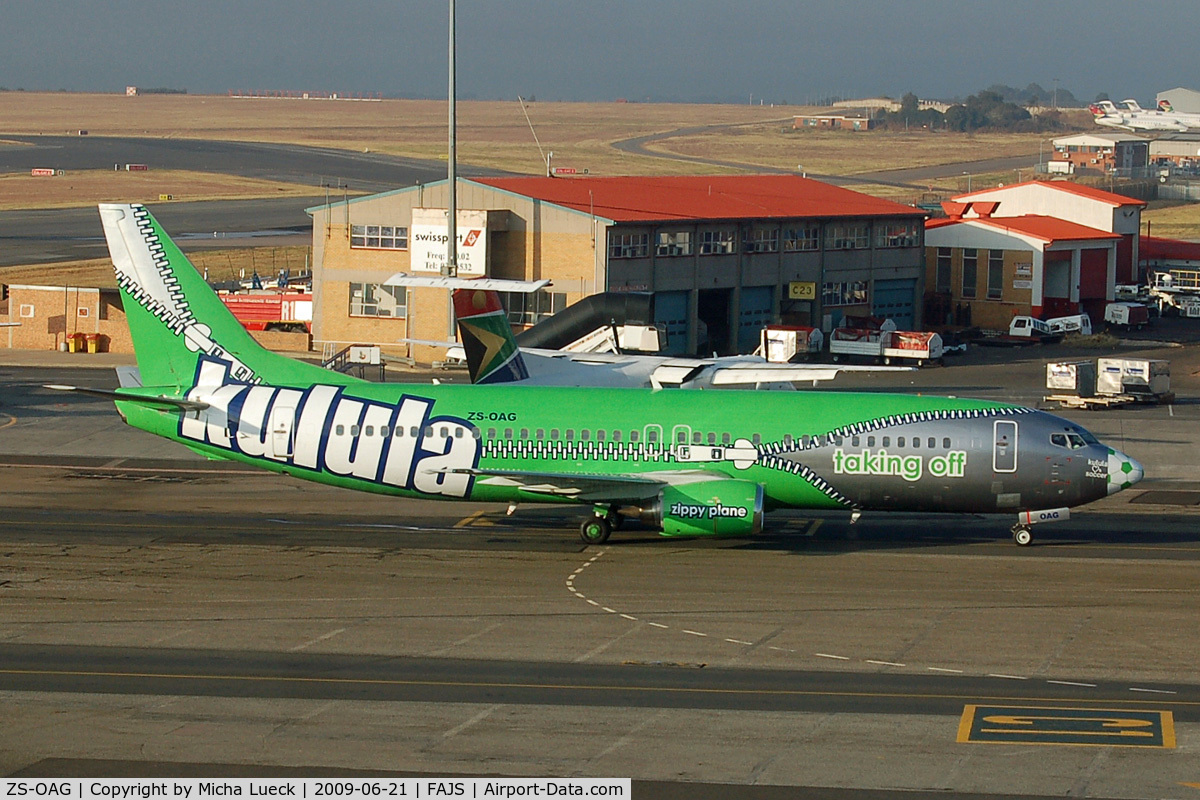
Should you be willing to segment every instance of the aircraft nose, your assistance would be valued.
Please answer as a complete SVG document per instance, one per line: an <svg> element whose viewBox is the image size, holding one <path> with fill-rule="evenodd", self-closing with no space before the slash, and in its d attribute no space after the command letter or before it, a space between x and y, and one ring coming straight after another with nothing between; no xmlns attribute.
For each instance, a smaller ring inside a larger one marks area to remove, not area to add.
<svg viewBox="0 0 1200 800"><path fill-rule="evenodd" d="M1139 462L1120 451L1110 449L1108 459L1108 476L1107 493L1111 495L1121 490L1129 488L1140 481L1144 476L1144 468Z"/></svg>

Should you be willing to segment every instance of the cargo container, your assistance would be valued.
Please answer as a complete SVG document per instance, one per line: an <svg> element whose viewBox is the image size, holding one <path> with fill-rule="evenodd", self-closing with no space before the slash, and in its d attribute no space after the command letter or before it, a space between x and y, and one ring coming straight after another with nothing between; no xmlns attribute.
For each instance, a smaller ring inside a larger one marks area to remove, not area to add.
<svg viewBox="0 0 1200 800"><path fill-rule="evenodd" d="M238 294L222 293L220 298L242 325L252 331L274 330L289 331L310 331L312 319L312 293L265 292L264 293Z"/></svg>
<svg viewBox="0 0 1200 800"><path fill-rule="evenodd" d="M824 336L819 329L807 326L771 325L763 328L760 335L760 354L772 363L784 363L818 354L822 351Z"/></svg>
<svg viewBox="0 0 1200 800"><path fill-rule="evenodd" d="M1142 359L1099 358L1097 365L1097 394L1106 395L1116 395L1127 394L1142 397L1161 397L1170 394L1170 375L1169 362L1165 360Z"/></svg>
<svg viewBox="0 0 1200 800"><path fill-rule="evenodd" d="M1055 362L1046 363L1046 388L1058 392L1066 392L1079 397L1093 397L1096 392L1096 363L1089 361Z"/></svg>

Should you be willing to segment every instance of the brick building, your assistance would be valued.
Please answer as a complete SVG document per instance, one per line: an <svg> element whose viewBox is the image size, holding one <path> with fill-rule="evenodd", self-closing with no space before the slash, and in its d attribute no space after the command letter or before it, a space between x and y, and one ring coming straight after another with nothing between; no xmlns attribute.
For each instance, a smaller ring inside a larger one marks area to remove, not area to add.
<svg viewBox="0 0 1200 800"><path fill-rule="evenodd" d="M923 271L923 211L795 175L754 176L515 178L459 179L457 189L460 275L552 281L550 288L531 295L504 297L513 324L530 324L585 296L603 291L653 292L656 324L668 333L668 352L748 352L755 348L762 325L781 319L830 327L846 313L883 313L905 327L917 324ZM448 294L443 289L404 289L385 283L394 273L437 274L445 255L446 181L308 208L313 220L314 344L376 343L424 362L440 358L440 350L408 340L447 341L454 337Z"/></svg>
<svg viewBox="0 0 1200 800"><path fill-rule="evenodd" d="M7 287L7 317L0 308L0 321L19 323L19 326L0 328L0 343L5 347L19 349L54 350L73 336L94 337L99 352L132 352L132 344L119 292L115 289L43 286L14 284Z"/></svg>
<svg viewBox="0 0 1200 800"><path fill-rule="evenodd" d="M971 324L985 329L1006 330L1013 316L1021 315L1048 318L1087 312L1097 324L1103 319L1104 305L1114 298L1118 234L1043 215L998 216L998 202L945 202L946 217L926 222L926 305L930 310L928 324L950 323Z"/></svg>
<svg viewBox="0 0 1200 800"><path fill-rule="evenodd" d="M1144 137L1126 133L1086 133L1054 139L1051 170L1079 174L1090 172L1105 174L1115 172L1131 175L1140 175L1149 164L1149 140ZM1068 165L1056 170L1054 164Z"/></svg>

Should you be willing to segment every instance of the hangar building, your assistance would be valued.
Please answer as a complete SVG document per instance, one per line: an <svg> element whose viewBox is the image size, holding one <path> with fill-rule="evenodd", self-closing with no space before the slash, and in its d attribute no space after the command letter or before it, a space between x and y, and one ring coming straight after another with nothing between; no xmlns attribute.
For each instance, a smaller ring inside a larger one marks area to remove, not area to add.
<svg viewBox="0 0 1200 800"><path fill-rule="evenodd" d="M512 323L529 324L597 291L654 293L656 324L667 332L669 353L753 351L762 325L779 320L831 328L846 314L874 313L892 317L902 329L920 326L918 299L923 295L923 211L794 175L755 176L484 178L457 180L459 275L529 280L550 279L553 286L533 294L504 296ZM451 340L455 334L446 290L389 286L386 279L397 273L437 275L445 256L447 181L442 181L313 207L314 344L329 349L352 343L375 343L424 363L441 358L442 351L419 342Z"/></svg>

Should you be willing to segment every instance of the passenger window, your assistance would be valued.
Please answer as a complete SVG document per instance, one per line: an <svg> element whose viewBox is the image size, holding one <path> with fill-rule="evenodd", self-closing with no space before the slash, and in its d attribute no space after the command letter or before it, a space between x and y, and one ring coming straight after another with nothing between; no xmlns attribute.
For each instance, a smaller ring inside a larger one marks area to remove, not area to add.
<svg viewBox="0 0 1200 800"><path fill-rule="evenodd" d="M446 439L450 438L451 432L448 427L441 427L440 430L441 438Z"/></svg>
<svg viewBox="0 0 1200 800"><path fill-rule="evenodd" d="M520 439L524 440L529 438L529 429L522 428L520 431Z"/></svg>
<svg viewBox="0 0 1200 800"><path fill-rule="evenodd" d="M431 426L425 426L423 430L423 435L426 437L433 437L434 433L434 428Z"/></svg>
<svg viewBox="0 0 1200 800"><path fill-rule="evenodd" d="M542 440L546 437L544 436L545 432L544 429L536 429L535 435L538 440Z"/></svg>
<svg viewBox="0 0 1200 800"><path fill-rule="evenodd" d="M728 433L724 433L722 436L722 444L726 445L730 445L732 440L731 439L731 435Z"/></svg>
<svg viewBox="0 0 1200 800"><path fill-rule="evenodd" d="M905 448L905 437L897 437L897 448Z"/></svg>
<svg viewBox="0 0 1200 800"><path fill-rule="evenodd" d="M419 435L419 430L417 426L411 426L409 435L413 438L417 438Z"/></svg>
<svg viewBox="0 0 1200 800"><path fill-rule="evenodd" d="M874 447L876 443L876 437L870 435L867 439L867 447Z"/></svg>
<svg viewBox="0 0 1200 800"><path fill-rule="evenodd" d="M793 444L793 437L789 434L785 434L783 437L783 445L786 447L791 447Z"/></svg>
<svg viewBox="0 0 1200 800"><path fill-rule="evenodd" d="M559 429L550 429L550 437L553 441L559 439Z"/></svg>
<svg viewBox="0 0 1200 800"><path fill-rule="evenodd" d="M472 427L471 430L472 438L478 440L482 438L482 430L476 427Z"/></svg>
<svg viewBox="0 0 1200 800"><path fill-rule="evenodd" d="M356 425L352 425L350 428L350 434L352 437L356 437L360 435L360 426Z"/></svg>
<svg viewBox="0 0 1200 800"><path fill-rule="evenodd" d="M882 446L886 448L886 447L890 447L891 442L889 436L883 436L882 439Z"/></svg>
<svg viewBox="0 0 1200 800"><path fill-rule="evenodd" d="M921 448L921 441L919 437L913 437L912 442L912 448L917 449Z"/></svg>
<svg viewBox="0 0 1200 800"><path fill-rule="evenodd" d="M364 435L369 437L374 435L374 426L366 426Z"/></svg>
<svg viewBox="0 0 1200 800"><path fill-rule="evenodd" d="M928 437L927 444L928 448L932 449L936 447L936 439L933 437Z"/></svg>
<svg viewBox="0 0 1200 800"><path fill-rule="evenodd" d="M949 449L952 445L952 440L948 437L943 438L943 449Z"/></svg>
<svg viewBox="0 0 1200 800"><path fill-rule="evenodd" d="M615 442L619 442L621 439L621 430L614 430L612 433L612 440Z"/></svg>
<svg viewBox="0 0 1200 800"><path fill-rule="evenodd" d="M860 437L856 435L852 437L851 441L852 447L856 447L860 446Z"/></svg>
<svg viewBox="0 0 1200 800"><path fill-rule="evenodd" d="M680 430L677 434L677 443L681 444L685 444L687 441L686 432Z"/></svg>
<svg viewBox="0 0 1200 800"><path fill-rule="evenodd" d="M345 428L344 425L336 425L334 431L336 436L343 436L345 432Z"/></svg>
<svg viewBox="0 0 1200 800"><path fill-rule="evenodd" d="M565 437L568 442L574 441L575 433L574 429L566 429L565 433Z"/></svg>
<svg viewBox="0 0 1200 800"><path fill-rule="evenodd" d="M602 429L596 431L596 441L600 442L604 441L605 437L605 431Z"/></svg>
<svg viewBox="0 0 1200 800"><path fill-rule="evenodd" d="M456 426L454 433L455 438L459 439L463 438L464 434L464 429L460 426Z"/></svg>
<svg viewBox="0 0 1200 800"><path fill-rule="evenodd" d="M716 444L716 434L711 432L707 436L707 442L710 446Z"/></svg>
<svg viewBox="0 0 1200 800"><path fill-rule="evenodd" d="M839 435L833 437L834 443L838 446L842 446L844 441L843 437Z"/></svg>
<svg viewBox="0 0 1200 800"><path fill-rule="evenodd" d="M581 429L580 434L580 441L588 441L590 437L590 431L587 429Z"/></svg>
<svg viewBox="0 0 1200 800"><path fill-rule="evenodd" d="M756 446L761 444L762 438L760 434L754 433L751 438L752 444L756 445Z"/></svg>
<svg viewBox="0 0 1200 800"><path fill-rule="evenodd" d="M639 436L638 432L634 430L635 431L630 431L629 440L631 443L635 443L639 441ZM653 434L650 435L653 437Z"/></svg>
<svg viewBox="0 0 1200 800"><path fill-rule="evenodd" d="M697 445L702 443L702 434L699 432L694 432L692 442Z"/></svg>
<svg viewBox="0 0 1200 800"><path fill-rule="evenodd" d="M489 439L495 439L497 435L497 428L489 428L487 435Z"/></svg>
<svg viewBox="0 0 1200 800"><path fill-rule="evenodd" d="M506 428L504 432L504 438L509 440L513 439L514 435L514 430L511 428Z"/></svg>

